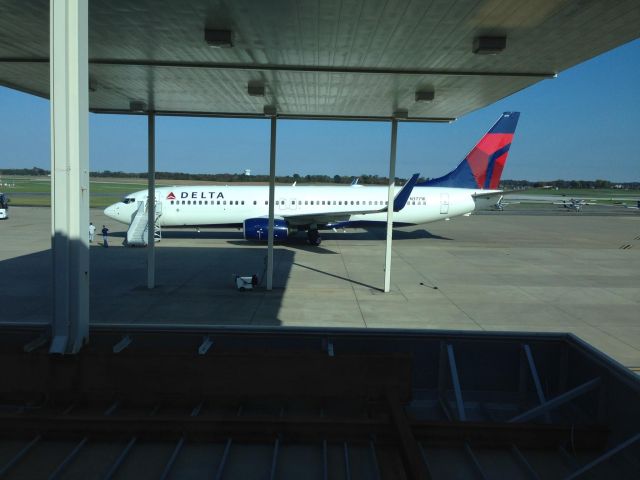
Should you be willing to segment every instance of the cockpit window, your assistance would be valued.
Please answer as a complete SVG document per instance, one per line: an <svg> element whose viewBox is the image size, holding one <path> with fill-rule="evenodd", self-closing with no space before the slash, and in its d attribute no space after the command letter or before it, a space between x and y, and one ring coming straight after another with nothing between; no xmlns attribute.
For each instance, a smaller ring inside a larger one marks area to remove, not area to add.
<svg viewBox="0 0 640 480"><path fill-rule="evenodd" d="M121 201L125 204L133 203L135 200L135 198L127 197L126 197Z"/></svg>

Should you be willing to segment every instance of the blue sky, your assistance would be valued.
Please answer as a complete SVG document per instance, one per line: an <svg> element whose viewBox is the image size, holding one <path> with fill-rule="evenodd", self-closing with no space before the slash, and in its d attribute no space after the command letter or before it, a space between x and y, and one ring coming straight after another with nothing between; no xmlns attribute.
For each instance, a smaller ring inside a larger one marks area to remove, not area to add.
<svg viewBox="0 0 640 480"><path fill-rule="evenodd" d="M453 169L504 110L521 111L522 115L503 178L537 180L602 178L614 181L640 181L640 40L636 40L561 73L557 79L546 80L449 124L401 123L399 127L397 176L408 177L416 171L427 177L439 176ZM269 122L265 120L245 120L160 117L157 121L157 170L198 173L240 172L248 168L255 174L268 172L269 144ZM298 121L284 120L278 122L278 174L386 175L388 170L390 126L386 123ZM50 168L49 149L49 103L45 100L0 87L0 168ZM146 121L145 117L98 115L90 116L90 169L135 172L146 171Z"/></svg>

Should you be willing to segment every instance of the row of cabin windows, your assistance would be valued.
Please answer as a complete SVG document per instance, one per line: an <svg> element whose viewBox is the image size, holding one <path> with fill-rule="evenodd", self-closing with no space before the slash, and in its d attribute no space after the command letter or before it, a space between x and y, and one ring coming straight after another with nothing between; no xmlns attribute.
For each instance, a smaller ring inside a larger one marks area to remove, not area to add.
<svg viewBox="0 0 640 480"><path fill-rule="evenodd" d="M195 199L193 202L190 200L185 201L185 200L179 201L181 200L172 200L170 205L181 205L179 204L186 205L209 205L209 201L207 200L201 201L203 200L196 201ZM213 201L213 199L210 203L212 205L228 205L226 200L219 201L221 200ZM231 205L243 205L246 203L243 201L229 201L228 204Z"/></svg>
<svg viewBox="0 0 640 480"><path fill-rule="evenodd" d="M304 205L357 205L357 206L361 205L361 201L323 201L312 201L304 201ZM209 200L204 200L194 201L188 200L171 200L171 205L193 205L209 205ZM389 201L373 201L369 200L367 205L387 205ZM211 205L227 205L227 200L219 200L215 201L211 200ZM244 205L245 201L228 201L228 205ZM408 203L412 205L426 205L426 201L421 201L417 202L413 201ZM285 205L286 201L280 201L276 200L274 205ZM292 200L290 205L295 205L296 201ZM253 200L253 205L257 205L257 201ZM362 201L362 205L366 205L367 201ZM298 205L302 205L302 201L298 201ZM268 200L263 203L268 206Z"/></svg>

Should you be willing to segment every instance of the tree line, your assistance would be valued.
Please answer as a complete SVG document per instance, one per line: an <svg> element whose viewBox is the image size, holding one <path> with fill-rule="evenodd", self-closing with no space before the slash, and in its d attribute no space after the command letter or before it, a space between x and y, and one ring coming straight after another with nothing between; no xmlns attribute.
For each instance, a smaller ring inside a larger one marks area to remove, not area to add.
<svg viewBox="0 0 640 480"><path fill-rule="evenodd" d="M541 188L548 187L562 189L606 189L613 188L636 189L640 189L640 182L613 182L601 179L591 180L567 180L557 179L559 180L547 181L506 180L501 180L501 186L505 189L536 188Z"/></svg>
<svg viewBox="0 0 640 480"><path fill-rule="evenodd" d="M613 182L601 179L591 180L558 180L549 181L501 180L501 188L506 189L539 188L546 187L569 189L592 189L611 188L640 189L640 182ZM269 182L269 175L247 175L240 173L224 173L212 174L172 172L156 172L156 180L184 180L205 181L226 183L245 182ZM295 173L287 176L276 176L276 183L321 184L350 184L356 176L302 175ZM138 173L105 170L98 172L90 172L90 177L103 178L134 178L147 179L146 172ZM0 169L0 175L46 176L50 174L50 170L34 167L30 169ZM357 177L360 184L369 185L387 185L388 177L364 174ZM397 182L403 183L408 179L402 178L396 178ZM421 177L418 182L429 180Z"/></svg>

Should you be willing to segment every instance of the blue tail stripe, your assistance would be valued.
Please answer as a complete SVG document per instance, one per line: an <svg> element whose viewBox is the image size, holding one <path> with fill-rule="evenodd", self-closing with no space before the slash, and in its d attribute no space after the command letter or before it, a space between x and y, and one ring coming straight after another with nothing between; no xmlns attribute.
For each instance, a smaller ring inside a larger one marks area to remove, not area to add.
<svg viewBox="0 0 640 480"><path fill-rule="evenodd" d="M501 133L514 134L518 121L520 113L518 112L505 112L499 120L491 129L488 133L495 133L493 134Z"/></svg>
<svg viewBox="0 0 640 480"><path fill-rule="evenodd" d="M495 165L495 161L501 156L505 153L509 151L511 144L508 144L503 147L495 152L490 158L485 180L483 188L488 189L490 185L493 174L493 170Z"/></svg>
<svg viewBox="0 0 640 480"><path fill-rule="evenodd" d="M443 187L466 188L477 188L477 184L470 167L465 159L456 169L444 176L417 184L415 185L419 187L438 186Z"/></svg>

